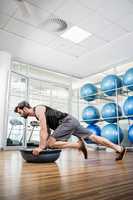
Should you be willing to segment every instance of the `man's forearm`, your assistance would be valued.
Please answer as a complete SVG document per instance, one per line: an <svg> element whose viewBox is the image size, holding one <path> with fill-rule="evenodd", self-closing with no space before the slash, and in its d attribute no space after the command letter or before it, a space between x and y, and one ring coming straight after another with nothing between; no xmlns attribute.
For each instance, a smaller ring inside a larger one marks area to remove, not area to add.
<svg viewBox="0 0 133 200"><path fill-rule="evenodd" d="M47 140L48 137L48 133L46 132L43 131L45 130L40 130L40 138L39 147L43 149L44 148L46 148Z"/></svg>

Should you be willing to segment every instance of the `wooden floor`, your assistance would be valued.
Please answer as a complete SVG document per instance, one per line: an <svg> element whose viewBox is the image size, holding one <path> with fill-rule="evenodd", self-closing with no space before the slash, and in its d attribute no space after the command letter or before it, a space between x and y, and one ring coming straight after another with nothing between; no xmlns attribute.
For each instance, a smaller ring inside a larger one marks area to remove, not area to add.
<svg viewBox="0 0 133 200"><path fill-rule="evenodd" d="M61 153L60 159L56 163L48 164L29 164L23 161L19 152L12 151L0 152L0 200L67 200L133 200L133 152L128 153L123 162L115 162L115 153L105 152L95 152L89 151L89 160L84 160L79 152L75 151L66 150Z"/></svg>

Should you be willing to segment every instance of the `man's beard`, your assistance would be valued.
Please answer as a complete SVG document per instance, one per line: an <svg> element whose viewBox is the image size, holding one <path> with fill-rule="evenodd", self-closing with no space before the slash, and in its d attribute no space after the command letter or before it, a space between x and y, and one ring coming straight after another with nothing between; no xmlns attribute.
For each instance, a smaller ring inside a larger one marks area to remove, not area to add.
<svg viewBox="0 0 133 200"><path fill-rule="evenodd" d="M21 116L24 117L22 118L27 119L28 115L25 114Z"/></svg>

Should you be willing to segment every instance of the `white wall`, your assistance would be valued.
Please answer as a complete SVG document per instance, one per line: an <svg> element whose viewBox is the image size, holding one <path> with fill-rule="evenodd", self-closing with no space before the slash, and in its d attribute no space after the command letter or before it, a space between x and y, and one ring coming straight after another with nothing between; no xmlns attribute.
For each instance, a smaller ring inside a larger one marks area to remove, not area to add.
<svg viewBox="0 0 133 200"><path fill-rule="evenodd" d="M0 148L2 147L2 143L6 133L5 132L4 127L5 129L5 123L6 125L5 119L7 112L7 103L8 105L7 98L7 92L8 84L9 72L11 64L11 58L10 54L6 53L7 52L0 51Z"/></svg>

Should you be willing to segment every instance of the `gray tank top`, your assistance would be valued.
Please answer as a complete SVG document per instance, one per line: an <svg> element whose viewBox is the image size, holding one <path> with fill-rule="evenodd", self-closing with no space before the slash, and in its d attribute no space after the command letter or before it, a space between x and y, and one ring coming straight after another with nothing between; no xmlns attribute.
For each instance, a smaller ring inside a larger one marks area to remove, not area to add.
<svg viewBox="0 0 133 200"><path fill-rule="evenodd" d="M66 113L62 113L64 112L59 111L48 106L42 105L37 105L40 106L44 106L46 109L45 115L46 119L47 126L51 129L55 130L59 125L61 120L65 118L68 114ZM33 108L33 109L35 113L35 110L37 106ZM37 116L36 117L38 120Z"/></svg>

